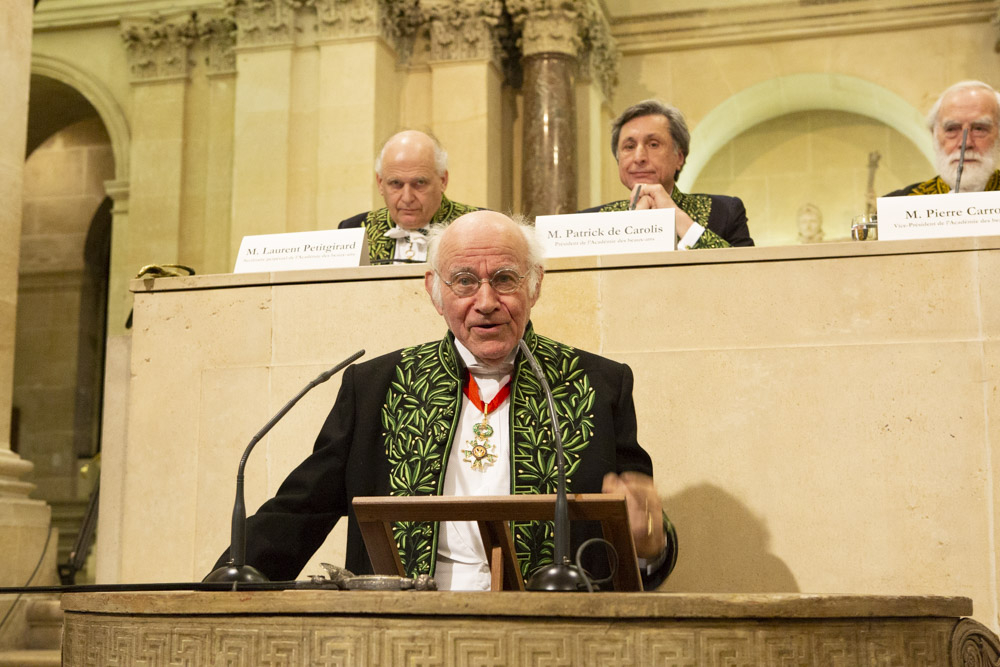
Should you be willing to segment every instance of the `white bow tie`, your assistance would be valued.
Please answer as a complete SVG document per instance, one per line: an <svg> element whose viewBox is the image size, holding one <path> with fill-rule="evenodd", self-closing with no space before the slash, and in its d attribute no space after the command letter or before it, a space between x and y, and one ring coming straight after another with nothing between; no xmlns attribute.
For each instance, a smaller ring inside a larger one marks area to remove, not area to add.
<svg viewBox="0 0 1000 667"><path fill-rule="evenodd" d="M396 226L384 232L385 237L396 239L406 239L416 252L422 252L426 250L427 242L426 238L421 230L409 230Z"/></svg>

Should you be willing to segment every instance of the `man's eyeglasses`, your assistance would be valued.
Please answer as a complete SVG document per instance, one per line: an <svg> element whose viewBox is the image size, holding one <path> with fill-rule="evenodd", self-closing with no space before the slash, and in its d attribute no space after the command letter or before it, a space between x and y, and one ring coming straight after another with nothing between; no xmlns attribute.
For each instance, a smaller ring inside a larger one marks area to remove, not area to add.
<svg viewBox="0 0 1000 667"><path fill-rule="evenodd" d="M496 292L502 294L511 294L518 290L522 281L527 276L518 274L514 269L499 269L488 278L482 280L476 275L467 271L463 271L453 274L450 281L442 279L445 284L459 297L470 297L478 291L482 283L489 283Z"/></svg>

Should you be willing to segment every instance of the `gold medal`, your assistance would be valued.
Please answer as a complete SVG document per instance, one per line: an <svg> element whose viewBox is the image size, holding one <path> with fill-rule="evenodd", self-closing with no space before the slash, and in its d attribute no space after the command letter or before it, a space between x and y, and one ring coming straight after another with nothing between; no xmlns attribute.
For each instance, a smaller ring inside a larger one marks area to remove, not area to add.
<svg viewBox="0 0 1000 667"><path fill-rule="evenodd" d="M496 447L488 439L493 436L494 430L488 421L488 414L501 404L510 393L510 385L505 385L489 404L484 404L479 394L478 386L470 372L468 382L464 390L471 403L484 413L482 421L474 424L472 428L474 437L467 442L469 449L462 449L463 461L471 464L471 469L476 471L485 472L487 467L492 466L498 458L494 452Z"/></svg>
<svg viewBox="0 0 1000 667"><path fill-rule="evenodd" d="M493 444L489 442L489 437L493 435L493 429L487 421L487 413L484 413L482 422L473 425L474 438L467 442L471 449L463 449L461 453L465 456L463 461L471 464L472 470L483 472L496 461L497 457L493 452L495 448Z"/></svg>

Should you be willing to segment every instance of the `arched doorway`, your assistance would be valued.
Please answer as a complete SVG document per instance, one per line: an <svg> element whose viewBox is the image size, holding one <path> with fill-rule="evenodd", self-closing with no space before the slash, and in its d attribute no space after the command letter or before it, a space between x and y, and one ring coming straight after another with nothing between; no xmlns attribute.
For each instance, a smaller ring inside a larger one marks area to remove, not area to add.
<svg viewBox="0 0 1000 667"><path fill-rule="evenodd" d="M25 168L16 329L13 404L18 417L16 442L20 455L35 465L29 480L37 486L33 495L51 504L53 524L60 530L59 561L64 563L74 542L97 474L89 464L100 450L101 417L111 225L111 203L104 190L104 182L114 179L116 164L111 138L98 112L82 94L64 82L33 73L29 103L28 141ZM90 470L89 476L81 473L82 467Z"/></svg>
<svg viewBox="0 0 1000 667"><path fill-rule="evenodd" d="M751 234L758 245L785 245L799 242L798 218L808 215L821 218L825 241L847 241L852 217L864 212L870 191L876 196L931 176L933 151L922 113L890 90L855 77L827 73L793 75L765 81L733 95L701 120L692 134L692 153L680 178L680 188L690 191L714 192L740 196L747 208Z"/></svg>

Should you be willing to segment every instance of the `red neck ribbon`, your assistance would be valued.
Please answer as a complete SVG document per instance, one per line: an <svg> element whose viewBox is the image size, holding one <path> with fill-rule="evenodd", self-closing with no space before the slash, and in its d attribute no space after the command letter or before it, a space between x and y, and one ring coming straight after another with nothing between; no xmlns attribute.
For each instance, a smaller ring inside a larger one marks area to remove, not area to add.
<svg viewBox="0 0 1000 667"><path fill-rule="evenodd" d="M469 399L471 403L485 415L494 411L510 394L510 383L504 385L493 399L487 404L484 403L480 395L479 388L474 378L469 371L468 380L464 387L464 393Z"/></svg>

